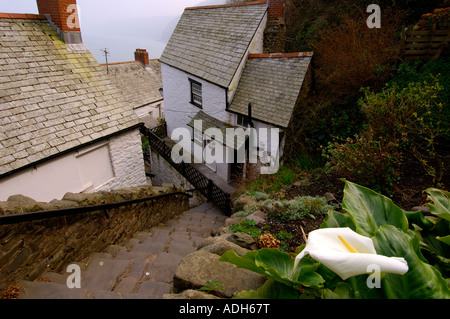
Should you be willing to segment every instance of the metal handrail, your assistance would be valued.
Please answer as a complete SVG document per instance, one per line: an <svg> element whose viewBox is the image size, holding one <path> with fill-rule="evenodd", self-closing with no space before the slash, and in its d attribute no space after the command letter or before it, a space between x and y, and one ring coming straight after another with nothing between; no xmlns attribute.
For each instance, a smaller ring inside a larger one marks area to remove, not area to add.
<svg viewBox="0 0 450 319"><path fill-rule="evenodd" d="M133 200L111 203L87 206L77 207L62 209L46 211L31 212L20 214L0 216L0 226L8 225L31 221L35 221L58 217L88 213L98 211L104 211L108 218L107 211L116 208L156 200L170 196L181 195L187 196L189 198L194 197L186 192L194 192L197 189L195 189L184 192L176 192L152 196Z"/></svg>
<svg viewBox="0 0 450 319"><path fill-rule="evenodd" d="M224 191L211 180L208 178L192 165L188 164L184 162L178 163L173 162L171 155L171 148L156 134L155 130L160 128L159 127L150 130L145 127L141 128L141 133L149 139L150 146L154 148L168 163L191 183L195 187L204 186L198 189L202 191L201 192L208 200L213 202L221 211L227 215L231 215L232 205L230 198L230 194ZM198 176L199 180L195 180Z"/></svg>

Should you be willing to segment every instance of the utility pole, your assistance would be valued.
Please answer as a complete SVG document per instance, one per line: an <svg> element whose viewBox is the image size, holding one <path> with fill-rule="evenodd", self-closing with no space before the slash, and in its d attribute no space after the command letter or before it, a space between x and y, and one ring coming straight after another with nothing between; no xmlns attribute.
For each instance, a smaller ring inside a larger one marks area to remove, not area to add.
<svg viewBox="0 0 450 319"><path fill-rule="evenodd" d="M108 57L109 53L107 48L106 48L102 50L100 50L104 53L106 61L107 74L109 74L108 61Z"/></svg>

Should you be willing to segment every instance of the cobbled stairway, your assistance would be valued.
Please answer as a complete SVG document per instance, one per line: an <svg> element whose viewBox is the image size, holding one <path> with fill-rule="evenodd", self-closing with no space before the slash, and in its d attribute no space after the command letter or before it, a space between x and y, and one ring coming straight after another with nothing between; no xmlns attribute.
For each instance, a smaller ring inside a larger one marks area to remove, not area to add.
<svg viewBox="0 0 450 319"><path fill-rule="evenodd" d="M163 295L171 292L173 278L178 265L183 257L196 250L200 243L218 229L223 226L226 218L222 213L211 204L205 203L184 213L166 224L148 231L138 233L124 245L109 246L104 252L92 254L88 259L75 263L81 267L81 288L74 288L70 289L67 285L67 278L73 273L46 273L37 280L32 282L22 280L19 284L20 288L19 299L26 299L161 299Z"/></svg>

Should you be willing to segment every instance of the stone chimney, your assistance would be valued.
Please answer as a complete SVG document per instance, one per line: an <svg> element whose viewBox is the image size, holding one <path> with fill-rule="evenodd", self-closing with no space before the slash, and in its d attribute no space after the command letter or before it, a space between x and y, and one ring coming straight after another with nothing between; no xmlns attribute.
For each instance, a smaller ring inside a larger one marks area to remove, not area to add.
<svg viewBox="0 0 450 319"><path fill-rule="evenodd" d="M285 51L286 30L285 19L285 0L268 0L268 18L266 27L264 35L264 53L284 53Z"/></svg>
<svg viewBox="0 0 450 319"><path fill-rule="evenodd" d="M45 15L51 23L53 27L66 44L77 44L82 43L81 31L76 0L37 0L38 9L40 14Z"/></svg>
<svg viewBox="0 0 450 319"><path fill-rule="evenodd" d="M136 49L135 54L135 60L141 62L144 66L148 66L149 64L149 53L145 50L147 49Z"/></svg>

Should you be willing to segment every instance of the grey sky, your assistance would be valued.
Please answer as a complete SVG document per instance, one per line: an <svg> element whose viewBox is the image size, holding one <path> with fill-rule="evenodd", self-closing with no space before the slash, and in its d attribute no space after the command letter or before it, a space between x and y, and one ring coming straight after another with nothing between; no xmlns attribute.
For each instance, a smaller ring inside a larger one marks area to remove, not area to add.
<svg viewBox="0 0 450 319"><path fill-rule="evenodd" d="M80 18L83 41L100 63L106 62L100 49L107 48L110 53L109 62L117 62L134 60L134 51L138 48L146 49L150 54L150 58L159 58L175 26L185 7L213 4L222 4L227 0L96 0L76 0L80 10ZM38 13L36 0L0 0L0 12L15 13Z"/></svg>

